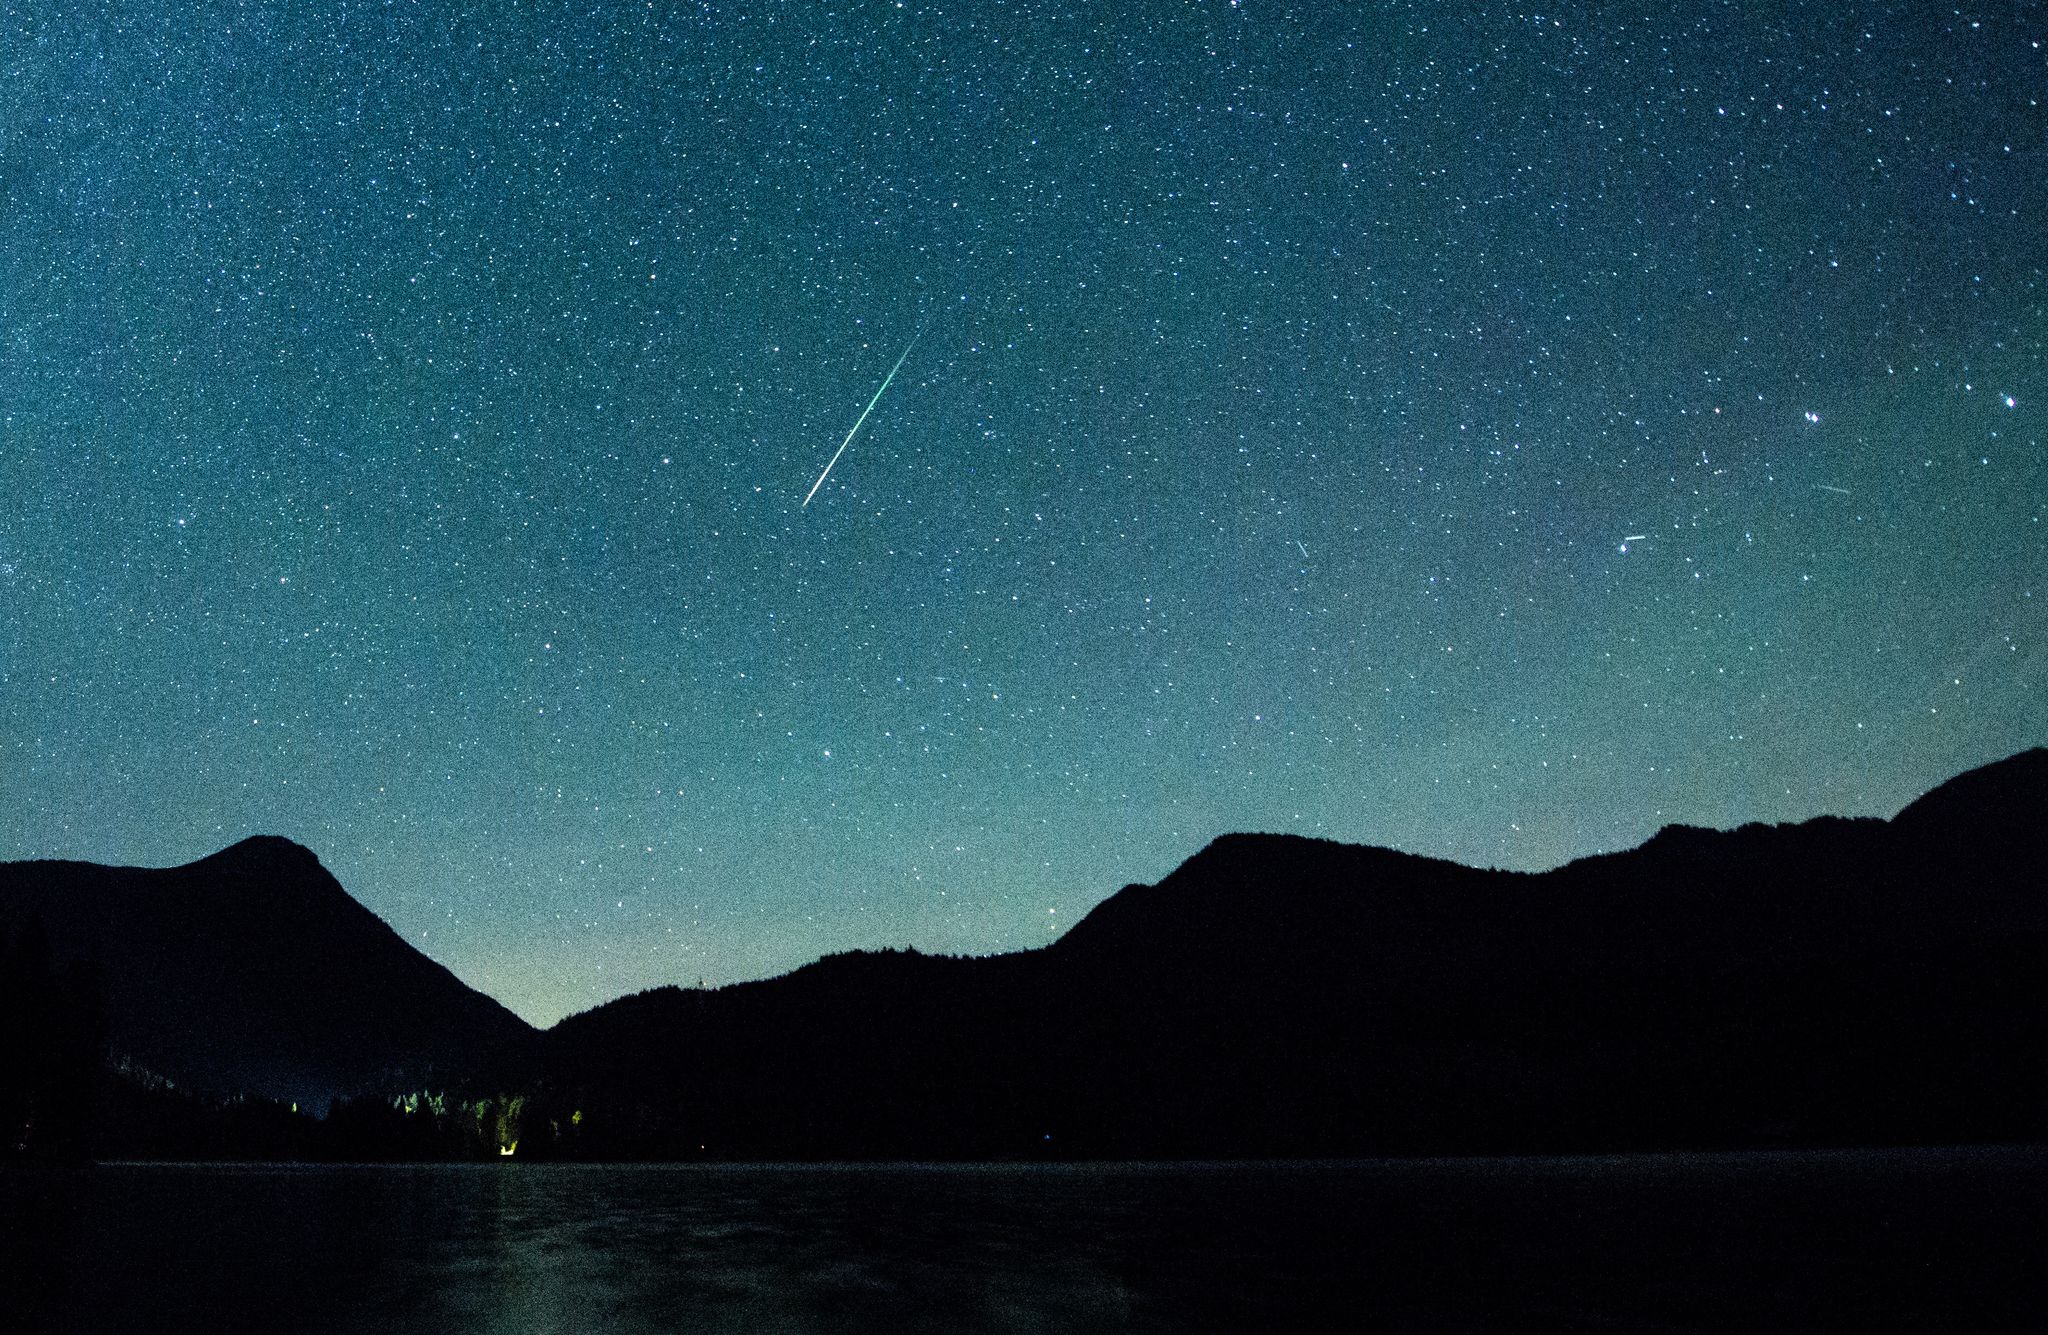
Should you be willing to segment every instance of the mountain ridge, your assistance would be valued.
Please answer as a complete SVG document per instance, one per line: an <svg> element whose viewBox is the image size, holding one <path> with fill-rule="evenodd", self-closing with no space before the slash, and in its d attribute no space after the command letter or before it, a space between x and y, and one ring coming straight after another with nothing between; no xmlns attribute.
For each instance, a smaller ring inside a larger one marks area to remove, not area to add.
<svg viewBox="0 0 2048 1335"><path fill-rule="evenodd" d="M1060 946L1116 900L1147 897L1183 882L1184 874L1220 855L1236 860L1247 850L1302 848L1367 855L1380 861L1383 867L1425 867L1473 875L1534 880L1574 869L1599 866L1653 849L1659 853L1713 851L1723 839L1776 840L1785 832L1895 826L1911 812L1917 820L1943 804L1958 784L1995 780L2000 794L2015 784L2033 790L2037 809L2048 810L2048 747L2032 747L1959 773L1908 802L1890 817L1823 814L1785 822L1746 821L1727 828L1675 822L1658 827L1638 845L1584 854L1539 871L1481 867L1400 849L1284 832L1229 831L1215 836L1156 882L1129 882L1096 903L1054 941L1020 950L942 958L988 959L1037 954ZM809 970L826 961L851 956L902 954L933 956L915 949L858 947L827 954L783 972L696 989L674 982L625 993L562 1017L547 1029L615 1004L654 993L700 994L772 982Z"/></svg>
<svg viewBox="0 0 2048 1335"><path fill-rule="evenodd" d="M1028 952L955 960L874 951L715 991L647 991L566 1018L544 1037L558 1079L668 1113L674 1138L733 1155L1030 1154L1049 1142L1081 1156L1519 1152L1991 1139L2048 1134L2048 1001L2033 978L2048 975L2040 886L2048 753L2035 750L1939 786L1891 819L1830 817L1717 831L1671 826L1634 848L1531 873L1478 869L1410 854L1285 835L1220 836L1155 884L1125 886L1053 942ZM844 1126L789 1112L819 1103L862 1110ZM700 1090L777 1090L736 1112Z"/></svg>
<svg viewBox="0 0 2048 1335"><path fill-rule="evenodd" d="M122 1050L185 1082L293 1098L494 1080L527 1089L550 1114L558 1151L593 1157L1207 1157L1561 1151L2027 1138L2048 1129L2048 901L2042 891L2048 750L2034 749L1950 779L1886 819L1828 817L1717 830L1668 825L1637 846L1532 873L1476 868L1410 853L1292 835L1220 835L1155 883L1125 885L1055 940L1025 952L959 957L890 950L832 954L784 974L710 989L655 988L611 1000L538 1032L419 952L349 896L309 849L275 836L255 836L181 868L137 869L52 861L0 865L0 917L46 916L54 940L107 965L114 1035Z"/></svg>

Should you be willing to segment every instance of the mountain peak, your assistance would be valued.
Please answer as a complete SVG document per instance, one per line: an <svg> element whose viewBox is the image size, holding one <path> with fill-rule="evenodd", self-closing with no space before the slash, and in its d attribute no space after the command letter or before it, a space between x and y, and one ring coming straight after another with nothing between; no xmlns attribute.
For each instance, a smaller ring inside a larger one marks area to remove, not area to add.
<svg viewBox="0 0 2048 1335"><path fill-rule="evenodd" d="M245 838L200 861L214 863L227 862L245 864L319 866L319 859L310 849L282 836L259 834Z"/></svg>
<svg viewBox="0 0 2048 1335"><path fill-rule="evenodd" d="M12 918L36 911L63 957L98 961L106 976L109 1032L118 1051L187 1087L314 1101L375 1086L405 1071L411 1079L475 1069L505 1053L516 1057L533 1038L530 1027L411 946L370 909L354 899L310 850L286 838L257 835L184 866L156 869L44 863L0 864L0 932Z"/></svg>
<svg viewBox="0 0 2048 1335"><path fill-rule="evenodd" d="M1390 848L1346 843L1321 837L1286 833L1233 832L1216 836L1182 866L1204 863L1214 866L1228 866L1249 860L1265 868L1276 858L1320 862L1335 858L1350 860L1363 856L1390 860L1431 862L1439 860Z"/></svg>
<svg viewBox="0 0 2048 1335"><path fill-rule="evenodd" d="M273 903L283 899L303 902L354 903L351 897L313 851L291 840L273 835L250 836L175 871L197 879L196 884L211 886L210 894L229 896L224 902Z"/></svg>

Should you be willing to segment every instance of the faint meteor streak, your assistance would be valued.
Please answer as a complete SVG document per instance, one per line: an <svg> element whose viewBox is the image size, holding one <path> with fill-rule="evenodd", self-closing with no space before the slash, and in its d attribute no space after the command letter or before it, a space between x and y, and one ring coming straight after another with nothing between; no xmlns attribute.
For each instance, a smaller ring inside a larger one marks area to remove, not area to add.
<svg viewBox="0 0 2048 1335"><path fill-rule="evenodd" d="M923 326L920 326L849 431L804 499L801 508L806 508L854 437L899 370L923 332Z"/></svg>
<svg viewBox="0 0 2048 1335"><path fill-rule="evenodd" d="M1850 495L1853 493L1849 489L1838 486L1827 484L1815 484L1818 489L1844 495Z"/></svg>

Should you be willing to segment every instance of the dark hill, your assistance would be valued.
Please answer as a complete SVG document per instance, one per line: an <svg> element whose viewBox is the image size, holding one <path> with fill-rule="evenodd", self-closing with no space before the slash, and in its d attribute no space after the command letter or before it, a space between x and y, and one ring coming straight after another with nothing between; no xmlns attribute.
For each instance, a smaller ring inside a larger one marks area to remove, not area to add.
<svg viewBox="0 0 2048 1335"><path fill-rule="evenodd" d="M0 864L0 926L12 928L39 917L55 957L93 961L107 991L108 1033L113 1051L185 1087L223 1094L258 1094L323 1108L330 1097L367 1088L397 1088L519 1059L535 1042L532 1028L407 944L390 927L351 898L310 851L281 838L252 838L188 866L158 870L51 861Z"/></svg>
<svg viewBox="0 0 2048 1335"><path fill-rule="evenodd" d="M833 957L779 979L703 992L660 989L568 1019L545 1037L553 1077L598 1110L613 1153L796 1156L1234 1155L1567 1150L2023 1139L2048 1134L2048 906L2042 879L2048 752L2035 750L1955 779L1887 821L1830 819L1720 832L1673 826L1638 848L1533 875L1483 871L1377 849L1280 836L1222 837L1155 886L1126 887L1041 951L969 961L893 953Z"/></svg>

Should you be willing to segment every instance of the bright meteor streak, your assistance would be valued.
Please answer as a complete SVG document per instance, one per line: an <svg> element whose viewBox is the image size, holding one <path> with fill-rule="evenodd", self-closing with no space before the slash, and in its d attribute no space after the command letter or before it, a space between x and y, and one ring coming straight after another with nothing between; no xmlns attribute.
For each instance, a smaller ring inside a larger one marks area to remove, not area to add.
<svg viewBox="0 0 2048 1335"><path fill-rule="evenodd" d="M804 499L801 508L806 508L854 437L901 367L923 332L922 325L907 345L845 437Z"/></svg>

